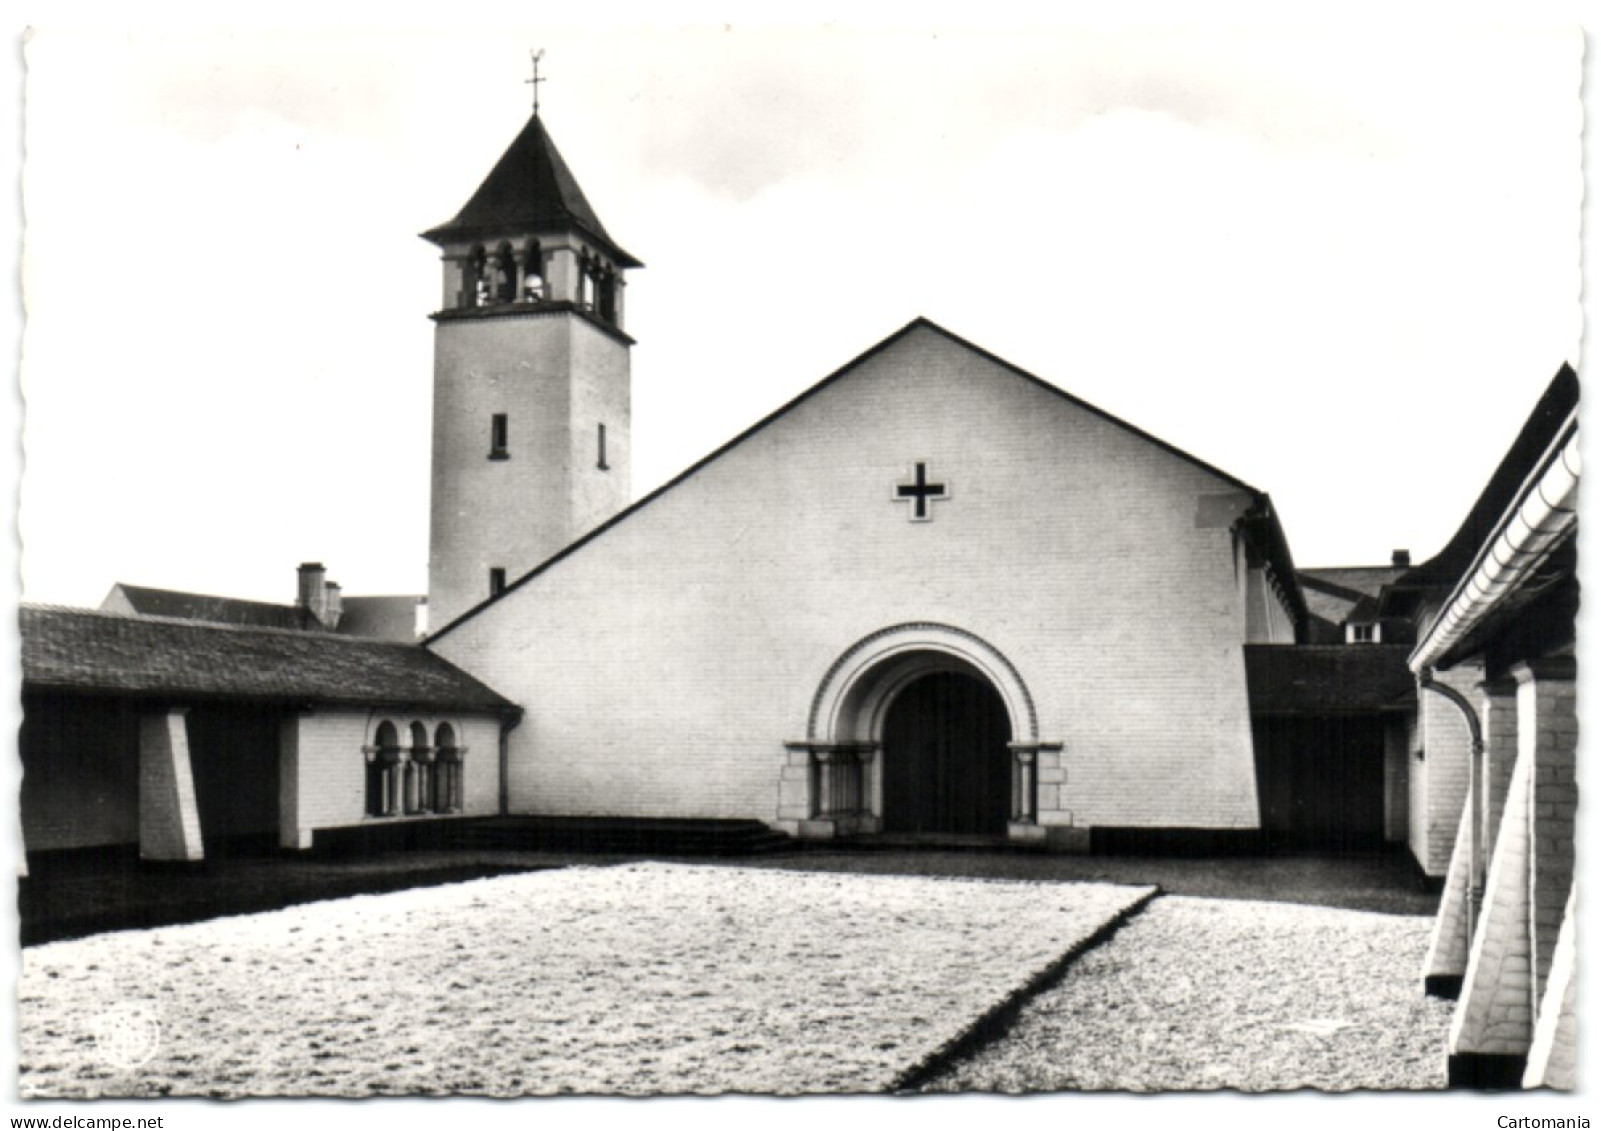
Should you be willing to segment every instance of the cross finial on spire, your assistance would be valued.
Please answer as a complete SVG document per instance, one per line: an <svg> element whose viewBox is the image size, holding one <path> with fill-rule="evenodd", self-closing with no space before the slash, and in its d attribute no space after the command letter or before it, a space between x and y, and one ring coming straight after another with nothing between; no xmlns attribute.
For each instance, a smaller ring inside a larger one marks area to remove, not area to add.
<svg viewBox="0 0 1601 1131"><path fill-rule="evenodd" d="M524 82L533 87L533 114L537 117L539 110L539 84L545 81L539 74L539 65L543 55L543 49L530 52L533 71L533 76Z"/></svg>

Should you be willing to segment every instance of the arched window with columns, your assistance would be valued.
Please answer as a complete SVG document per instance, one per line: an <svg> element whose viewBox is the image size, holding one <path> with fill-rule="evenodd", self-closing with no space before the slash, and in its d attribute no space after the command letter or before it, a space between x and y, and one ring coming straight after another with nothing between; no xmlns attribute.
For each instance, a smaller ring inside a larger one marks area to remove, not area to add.
<svg viewBox="0 0 1601 1131"><path fill-rule="evenodd" d="M616 273L608 267L598 275L598 308L600 316L608 322L616 322Z"/></svg>
<svg viewBox="0 0 1601 1131"><path fill-rule="evenodd" d="M522 302L542 302L545 297L544 262L542 248L538 240L530 239L525 246L523 258Z"/></svg>
<svg viewBox="0 0 1601 1131"><path fill-rule="evenodd" d="M454 727L448 722L439 724L435 733L436 776L435 783L437 812L459 812L463 809L462 790L462 778L464 749L459 746Z"/></svg>
<svg viewBox="0 0 1601 1131"><path fill-rule="evenodd" d="M482 245L475 245L463 263L462 278L462 286L459 303L464 309L485 305L487 294L485 275L487 260L486 252Z"/></svg>
<svg viewBox="0 0 1601 1131"><path fill-rule="evenodd" d="M501 242L494 257L492 276L492 300L497 303L510 303L517 299L517 265L510 242Z"/></svg>
<svg viewBox="0 0 1601 1131"><path fill-rule="evenodd" d="M399 811L401 762L403 757L397 730L393 723L385 720L377 727L372 744L365 749L366 763L366 815L370 817L392 816Z"/></svg>
<svg viewBox="0 0 1601 1131"><path fill-rule="evenodd" d="M410 759L407 766L407 782L406 809L407 813L432 812L434 748L430 745L427 728L420 722L415 721L410 726L411 738Z"/></svg>

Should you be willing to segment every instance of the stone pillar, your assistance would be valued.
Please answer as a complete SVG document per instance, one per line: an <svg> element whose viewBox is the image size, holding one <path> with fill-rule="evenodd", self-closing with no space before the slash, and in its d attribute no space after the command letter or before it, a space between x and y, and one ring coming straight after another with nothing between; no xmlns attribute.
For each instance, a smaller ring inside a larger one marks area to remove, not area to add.
<svg viewBox="0 0 1601 1131"><path fill-rule="evenodd" d="M1060 750L1060 743L1008 743L1011 756L1012 790L1011 816L1007 827L1008 839L1042 844L1047 838L1046 830L1039 822L1039 805L1037 773L1042 755L1055 756Z"/></svg>
<svg viewBox="0 0 1601 1131"><path fill-rule="evenodd" d="M441 309L446 310L471 306L473 293L469 257L464 253L445 253L443 258Z"/></svg>
<svg viewBox="0 0 1601 1131"><path fill-rule="evenodd" d="M204 856L197 800L193 783L186 725L187 708L173 708L161 713L140 718L139 851L141 860L164 862L199 862Z"/></svg>
<svg viewBox="0 0 1601 1131"><path fill-rule="evenodd" d="M300 717L292 714L281 721L279 733L279 844L281 848L303 850L313 846L313 830L304 826L301 801L302 787L300 765Z"/></svg>
<svg viewBox="0 0 1601 1131"><path fill-rule="evenodd" d="M1484 904L1473 938L1461 993L1451 1023L1448 1040L1448 1082L1453 1086L1509 1088L1520 1085L1532 1029L1530 940L1529 935L1529 799L1533 761L1519 753L1510 783L1485 888Z"/></svg>
<svg viewBox="0 0 1601 1131"><path fill-rule="evenodd" d="M874 803L870 790L876 747L872 744L848 742L836 744L807 740L786 742L788 757L780 781L779 825L789 832L793 821L793 836L822 839L880 831L880 822L873 812Z"/></svg>
<svg viewBox="0 0 1601 1131"><path fill-rule="evenodd" d="M1518 750L1518 720L1517 683L1512 678L1487 682L1481 685L1482 699L1481 722L1485 747L1481 780L1484 793L1482 841L1486 862L1493 857L1495 842Z"/></svg>
<svg viewBox="0 0 1601 1131"><path fill-rule="evenodd" d="M1425 994L1452 999L1459 997L1469 958L1470 891L1469 887L1472 805L1465 801L1452 854L1423 967L1423 982Z"/></svg>
<svg viewBox="0 0 1601 1131"><path fill-rule="evenodd" d="M1544 989L1573 876L1574 864L1574 830L1577 799L1575 768L1578 731L1575 710L1575 664L1570 656L1527 662L1512 669L1518 684L1518 756L1530 762L1529 818L1529 935L1532 964L1530 987L1531 1009L1537 1007Z"/></svg>
<svg viewBox="0 0 1601 1131"><path fill-rule="evenodd" d="M576 248L566 244L550 247L547 258L546 294L550 301L577 302L579 297L578 286L579 265Z"/></svg>
<svg viewBox="0 0 1601 1131"><path fill-rule="evenodd" d="M1545 992L1541 1000L1523 1083L1524 1088L1546 1087L1572 1091L1577 1086L1577 1032L1575 996L1576 984L1575 970L1576 952L1573 895L1570 891L1559 933Z"/></svg>

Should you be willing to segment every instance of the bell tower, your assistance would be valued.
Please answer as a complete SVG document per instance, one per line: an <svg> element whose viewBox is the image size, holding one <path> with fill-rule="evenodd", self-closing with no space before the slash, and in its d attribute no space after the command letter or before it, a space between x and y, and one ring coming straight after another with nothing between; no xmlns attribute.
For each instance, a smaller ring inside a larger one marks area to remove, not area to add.
<svg viewBox="0 0 1601 1131"><path fill-rule="evenodd" d="M552 141L537 110L456 218L422 235L442 250L442 297L435 321L428 620L432 631L449 623L626 506L629 500L630 338L624 331L624 273L643 264L611 240Z"/></svg>

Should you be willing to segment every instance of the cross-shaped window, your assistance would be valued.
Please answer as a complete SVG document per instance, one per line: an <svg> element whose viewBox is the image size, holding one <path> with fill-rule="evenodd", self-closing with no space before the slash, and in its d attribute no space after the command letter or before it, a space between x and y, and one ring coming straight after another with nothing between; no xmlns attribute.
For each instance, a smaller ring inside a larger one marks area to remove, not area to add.
<svg viewBox="0 0 1601 1131"><path fill-rule="evenodd" d="M912 509L908 519L912 521L929 521L933 518L929 503L935 500L946 500L950 498L949 485L944 482L932 483L928 481L927 464L921 460L913 465L912 482L897 484L893 498L896 502L912 502Z"/></svg>

